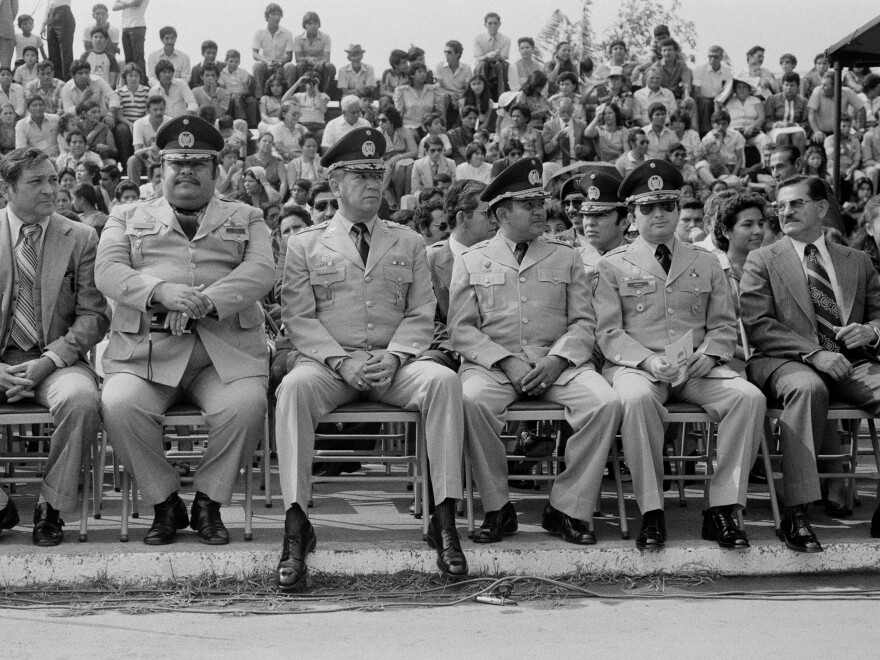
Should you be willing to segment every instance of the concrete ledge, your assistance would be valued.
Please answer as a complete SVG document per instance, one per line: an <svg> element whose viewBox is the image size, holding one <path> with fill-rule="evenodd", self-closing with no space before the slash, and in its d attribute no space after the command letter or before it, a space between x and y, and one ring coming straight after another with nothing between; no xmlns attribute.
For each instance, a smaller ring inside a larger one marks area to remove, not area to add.
<svg viewBox="0 0 880 660"><path fill-rule="evenodd" d="M793 553L780 543L755 546L745 551L724 551L712 545L672 545L662 551L642 552L632 547L601 547L579 549L550 542L518 546L514 544L488 548L465 542L464 547L472 574L519 574L552 577L581 573L593 574L606 573L636 576L706 573L725 576L757 576L875 571L880 570L880 543L838 543L827 545L824 553L809 555ZM158 551L114 552L105 547L82 553L83 546L71 545L72 552L5 554L0 568L0 583L8 587L21 587L50 583L54 585L81 583L99 578L113 582L144 585L180 578L192 578L212 573L220 577L240 579L259 573L271 574L278 560L277 544L246 545L237 543L222 551ZM341 543L324 543L309 559L311 570L337 575L396 573L402 571L436 573L436 554L422 543L400 542L357 547Z"/></svg>

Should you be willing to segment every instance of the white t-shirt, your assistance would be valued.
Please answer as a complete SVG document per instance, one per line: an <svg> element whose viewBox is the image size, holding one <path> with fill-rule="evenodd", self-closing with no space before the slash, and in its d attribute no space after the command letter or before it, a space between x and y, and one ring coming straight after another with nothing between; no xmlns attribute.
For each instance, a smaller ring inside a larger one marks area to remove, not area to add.
<svg viewBox="0 0 880 660"><path fill-rule="evenodd" d="M122 10L121 23L122 21L122 30L137 27L146 27L145 14L150 0L142 0L141 4L136 7L128 7Z"/></svg>

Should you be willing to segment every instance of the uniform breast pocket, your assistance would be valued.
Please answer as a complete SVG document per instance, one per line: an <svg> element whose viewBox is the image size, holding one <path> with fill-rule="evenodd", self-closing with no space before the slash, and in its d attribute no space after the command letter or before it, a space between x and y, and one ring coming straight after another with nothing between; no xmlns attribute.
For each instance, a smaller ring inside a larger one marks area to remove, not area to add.
<svg viewBox="0 0 880 660"><path fill-rule="evenodd" d="M502 308L505 303L504 287L505 281L505 272L483 272L470 275L470 284L475 287L480 309L487 311Z"/></svg>
<svg viewBox="0 0 880 660"><path fill-rule="evenodd" d="M158 256L163 252L160 239L161 224L157 221L152 223L130 223L126 228L125 233L130 243L131 265L136 268L142 265L146 259Z"/></svg>
<svg viewBox="0 0 880 660"><path fill-rule="evenodd" d="M406 267L396 266L384 266L384 274L386 286L386 298L388 306L398 311L404 311L406 308L406 304L408 292L410 286L414 280L413 271Z"/></svg>
<svg viewBox="0 0 880 660"><path fill-rule="evenodd" d="M319 311L333 307L338 293L338 289L341 288L346 276L344 265L338 266L321 268L310 272L310 282L312 287L317 309Z"/></svg>
<svg viewBox="0 0 880 660"><path fill-rule="evenodd" d="M239 262L243 260L244 252L249 238L248 227L235 224L237 225L223 225L218 231L223 243L225 249L232 259Z"/></svg>
<svg viewBox="0 0 880 660"><path fill-rule="evenodd" d="M685 307L690 307L691 312L699 316L705 313L705 308L712 290L710 277L703 276L698 273L692 273L683 275L677 279L673 287L676 295L676 303Z"/></svg>
<svg viewBox="0 0 880 660"><path fill-rule="evenodd" d="M650 311L653 304L655 304L657 285L653 279L645 279L625 280L619 283L619 293L624 314L638 318Z"/></svg>
<svg viewBox="0 0 880 660"><path fill-rule="evenodd" d="M537 276L540 285L539 294L536 301L539 305L557 309L565 309L567 305L567 286L572 282L569 270L547 269L538 269Z"/></svg>

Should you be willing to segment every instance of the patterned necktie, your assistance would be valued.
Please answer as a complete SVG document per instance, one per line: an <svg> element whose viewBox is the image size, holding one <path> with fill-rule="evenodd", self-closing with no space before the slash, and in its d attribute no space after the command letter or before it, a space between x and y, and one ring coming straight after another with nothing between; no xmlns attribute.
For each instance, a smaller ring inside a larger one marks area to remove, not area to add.
<svg viewBox="0 0 880 660"><path fill-rule="evenodd" d="M520 242L516 244L514 251L514 256L518 263L521 264L528 248L530 243L524 242Z"/></svg>
<svg viewBox="0 0 880 660"><path fill-rule="evenodd" d="M671 267L672 258L670 250L666 245L661 243L656 247L655 256L667 275Z"/></svg>
<svg viewBox="0 0 880 660"><path fill-rule="evenodd" d="M38 261L36 246L42 227L38 225L26 225L21 228L24 236L20 243L16 252L16 261L18 281L18 297L16 303L11 330L11 340L23 351L29 351L39 340L39 332L37 327L33 289L35 281Z"/></svg>
<svg viewBox="0 0 880 660"><path fill-rule="evenodd" d="M351 231L354 233L355 244L365 266L366 266L368 258L370 246L367 238L369 231L365 223L354 223Z"/></svg>
<svg viewBox="0 0 880 660"><path fill-rule="evenodd" d="M817 322L818 341L824 350L835 352L842 352L841 347L835 337L836 333L833 327L842 325L840 311L834 295L829 276L826 269L819 260L819 250L814 244L806 244L804 257L807 270L807 278Z"/></svg>

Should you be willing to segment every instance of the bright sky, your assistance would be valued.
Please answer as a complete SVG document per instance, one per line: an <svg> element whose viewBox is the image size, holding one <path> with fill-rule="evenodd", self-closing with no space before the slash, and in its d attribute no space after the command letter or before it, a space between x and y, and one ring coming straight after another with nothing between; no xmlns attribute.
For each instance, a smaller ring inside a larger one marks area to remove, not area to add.
<svg viewBox="0 0 880 660"><path fill-rule="evenodd" d="M407 49L412 42L426 50L429 66L443 60L443 45L447 39L457 39L465 45L464 62L472 62L472 38L483 31L483 15L488 11L497 11L502 17L501 32L511 37L536 36L557 7L575 21L581 8L579 0L412 0L336 0L311 4L280 0L285 15L281 24L296 33L301 32L302 13L313 7L322 18L322 29L332 37L332 61L339 67L345 63L344 47L359 42L366 51L364 61L381 73L388 65L387 59L392 48ZM726 49L736 70L745 66L745 50L754 45L764 45L769 68L777 71L779 55L792 51L799 59L798 70L809 70L814 56L877 15L877 4L867 0L682 0L682 15L695 23L699 40L696 55L697 64L705 62L708 46L717 43ZM267 2L263 0L151 0L146 15L148 26L146 52L160 48L158 29L166 24L174 25L179 32L178 48L189 54L194 63L199 59L201 41L209 38L219 42L221 53L232 46L242 52L244 67L251 67L250 48L254 30L264 26L263 10ZM594 0L592 10L594 33L600 40L605 29L614 22L619 4L616 0ZM79 33L91 20L92 0L71 0L78 27L73 52L78 56L82 47ZM34 15L38 27L42 23L46 0L19 0L20 12ZM119 12L111 12L111 24L119 26ZM114 0L104 0L111 7Z"/></svg>

